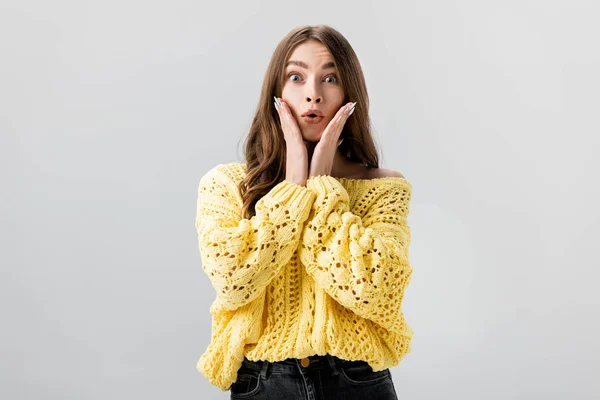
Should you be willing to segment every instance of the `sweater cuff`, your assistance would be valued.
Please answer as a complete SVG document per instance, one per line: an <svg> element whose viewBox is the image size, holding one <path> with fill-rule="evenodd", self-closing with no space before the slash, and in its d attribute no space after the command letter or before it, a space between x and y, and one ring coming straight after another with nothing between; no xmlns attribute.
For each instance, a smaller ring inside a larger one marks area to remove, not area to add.
<svg viewBox="0 0 600 400"><path fill-rule="evenodd" d="M311 207L316 197L316 195L308 188L287 180L283 180L271 189L263 198L266 204L271 207L271 206L280 207L276 204L282 205L295 214L310 210Z"/></svg>
<svg viewBox="0 0 600 400"><path fill-rule="evenodd" d="M344 193L345 189L343 185L335 178L329 175L319 175L311 177L307 180L306 187L316 193L320 196L326 195L327 193L336 192Z"/></svg>

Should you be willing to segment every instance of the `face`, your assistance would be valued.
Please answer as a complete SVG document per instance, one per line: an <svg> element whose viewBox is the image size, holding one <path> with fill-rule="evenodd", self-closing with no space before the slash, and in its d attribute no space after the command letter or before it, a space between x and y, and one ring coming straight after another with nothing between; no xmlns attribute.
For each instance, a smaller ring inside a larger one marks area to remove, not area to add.
<svg viewBox="0 0 600 400"><path fill-rule="evenodd" d="M343 104L344 94L340 84L337 68L333 65L333 58L325 46L320 42L312 40L299 44L293 51L285 68L285 78L281 97L288 105L298 124L304 140L311 142L318 142L324 130ZM311 124L302 115L310 109L318 109L324 116L318 121L313 120Z"/></svg>

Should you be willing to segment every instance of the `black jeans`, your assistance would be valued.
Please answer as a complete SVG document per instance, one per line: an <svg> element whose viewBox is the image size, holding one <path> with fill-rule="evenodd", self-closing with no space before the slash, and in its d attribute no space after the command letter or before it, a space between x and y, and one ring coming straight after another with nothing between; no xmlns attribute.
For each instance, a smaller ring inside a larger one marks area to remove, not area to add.
<svg viewBox="0 0 600 400"><path fill-rule="evenodd" d="M251 361L245 358L238 372L237 379L230 388L230 399L253 399L318 400L352 400L356 399L383 400L398 400L389 368L375 373L366 361L348 361L328 354L324 356L309 356L310 364L305 367L301 365L301 359L291 358L281 361L274 362L262 361Z"/></svg>

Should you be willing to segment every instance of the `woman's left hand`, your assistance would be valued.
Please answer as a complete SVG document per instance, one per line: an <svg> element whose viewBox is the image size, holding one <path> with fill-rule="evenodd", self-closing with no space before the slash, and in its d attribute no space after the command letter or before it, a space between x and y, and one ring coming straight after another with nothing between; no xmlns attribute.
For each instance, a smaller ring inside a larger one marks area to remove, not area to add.
<svg viewBox="0 0 600 400"><path fill-rule="evenodd" d="M313 152L310 162L310 166L308 178L320 175L329 175L331 174L334 157L337 150L337 144L339 137L348 118L353 111L356 103L349 102L338 110L333 119L329 122Z"/></svg>

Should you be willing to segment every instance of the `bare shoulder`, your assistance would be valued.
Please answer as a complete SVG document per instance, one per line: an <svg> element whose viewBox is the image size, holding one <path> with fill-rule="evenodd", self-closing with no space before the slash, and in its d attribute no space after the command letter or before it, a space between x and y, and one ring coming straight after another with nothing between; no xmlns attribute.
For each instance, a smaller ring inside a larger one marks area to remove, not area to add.
<svg viewBox="0 0 600 400"><path fill-rule="evenodd" d="M406 179L403 174L397 171L389 169L383 168L372 168L370 169L369 170L369 175L368 179L372 179L388 177L395 177L402 178Z"/></svg>

